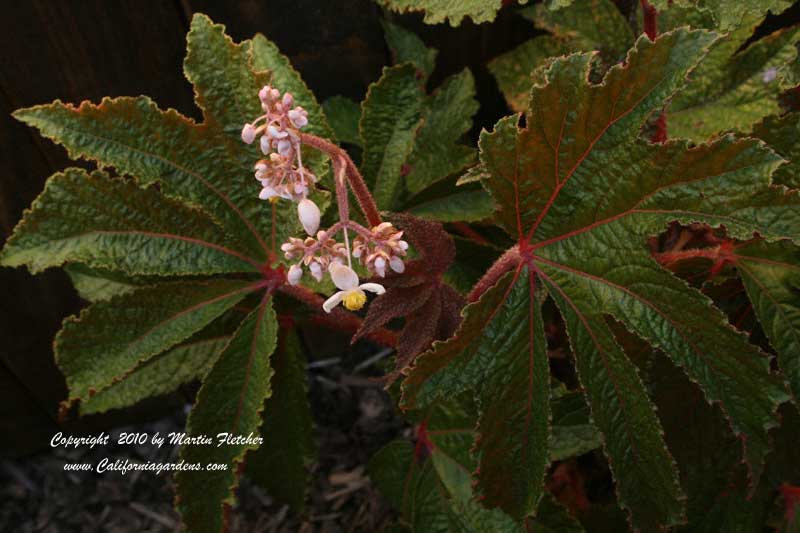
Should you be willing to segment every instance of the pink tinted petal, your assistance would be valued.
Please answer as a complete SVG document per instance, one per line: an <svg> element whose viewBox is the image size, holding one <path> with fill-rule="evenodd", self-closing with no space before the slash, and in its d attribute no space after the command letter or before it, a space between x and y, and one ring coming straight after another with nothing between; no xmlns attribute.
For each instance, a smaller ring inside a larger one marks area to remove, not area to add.
<svg viewBox="0 0 800 533"><path fill-rule="evenodd" d="M382 285L375 283L364 283L359 286L360 289L372 292L379 295L384 293L385 289Z"/></svg>
<svg viewBox="0 0 800 533"><path fill-rule="evenodd" d="M336 263L332 263L329 268L330 276L336 287L343 291L347 291L355 289L359 283L358 275L349 267Z"/></svg>
<svg viewBox="0 0 800 533"><path fill-rule="evenodd" d="M342 301L345 295L345 291L339 291L326 300L323 304L323 308L326 313L330 313L332 309Z"/></svg>

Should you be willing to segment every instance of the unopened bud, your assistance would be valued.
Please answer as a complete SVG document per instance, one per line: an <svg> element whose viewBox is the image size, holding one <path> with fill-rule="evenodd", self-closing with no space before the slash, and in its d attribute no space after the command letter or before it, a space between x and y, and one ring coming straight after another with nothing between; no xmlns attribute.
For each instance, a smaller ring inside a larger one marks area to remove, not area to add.
<svg viewBox="0 0 800 533"><path fill-rule="evenodd" d="M256 129L253 125L248 123L249 124L245 124L242 130L241 135L242 140L247 144L251 144L254 141L256 133Z"/></svg>
<svg viewBox="0 0 800 533"><path fill-rule="evenodd" d="M290 285L296 285L302 277L302 268L298 265L292 265L289 270L287 276L287 280Z"/></svg>
<svg viewBox="0 0 800 533"><path fill-rule="evenodd" d="M298 217L307 234L311 236L315 235L319 227L321 214L317 205L309 199L305 198L298 203Z"/></svg>

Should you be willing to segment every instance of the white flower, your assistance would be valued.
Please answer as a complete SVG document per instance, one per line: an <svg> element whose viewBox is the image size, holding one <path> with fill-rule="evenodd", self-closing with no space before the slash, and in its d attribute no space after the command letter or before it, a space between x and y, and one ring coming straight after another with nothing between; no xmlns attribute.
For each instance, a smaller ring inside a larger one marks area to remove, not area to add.
<svg viewBox="0 0 800 533"><path fill-rule="evenodd" d="M260 147L262 151L262 153L266 155L270 153L270 143L269 138L265 135L260 138Z"/></svg>
<svg viewBox="0 0 800 533"><path fill-rule="evenodd" d="M296 285L299 281L302 276L302 268L296 264L291 266L288 272L287 276L287 280L290 285Z"/></svg>
<svg viewBox="0 0 800 533"><path fill-rule="evenodd" d="M321 212L314 202L309 199L305 198L298 203L297 209L299 219L305 230L309 236L314 236L319 228Z"/></svg>
<svg viewBox="0 0 800 533"><path fill-rule="evenodd" d="M765 84L774 81L777 77L777 68L774 67L770 67L763 72L762 76L762 80Z"/></svg>
<svg viewBox="0 0 800 533"><path fill-rule="evenodd" d="M253 125L248 123L249 124L245 124L242 130L241 135L242 140L247 144L251 144L254 141L256 133L256 129Z"/></svg>
<svg viewBox="0 0 800 533"><path fill-rule="evenodd" d="M341 290L336 293L324 302L323 308L328 314L337 305L341 302L345 308L354 311L362 308L366 301L365 290L378 294L382 294L386 291L382 285L374 283L366 283L359 285L358 275L349 267L335 262L330 265L329 271L335 286Z"/></svg>

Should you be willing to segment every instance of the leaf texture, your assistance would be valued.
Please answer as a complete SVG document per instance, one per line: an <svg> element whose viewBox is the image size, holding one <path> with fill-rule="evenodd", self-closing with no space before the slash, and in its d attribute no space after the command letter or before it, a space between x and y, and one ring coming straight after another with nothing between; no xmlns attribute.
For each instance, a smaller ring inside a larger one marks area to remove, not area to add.
<svg viewBox="0 0 800 533"><path fill-rule="evenodd" d="M420 123L423 94L416 79L414 64L406 63L393 67L386 67L380 80L370 85L366 98L362 104L362 113L359 128L364 148L361 170L367 183L371 187L378 207L382 209L392 209L403 190L403 164L413 148L416 130Z"/></svg>
<svg viewBox="0 0 800 533"><path fill-rule="evenodd" d="M788 242L770 243L757 242L736 249L736 267L741 277L756 315L771 344L777 352L780 368L787 378L796 401L800 394L800 248Z"/></svg>
<svg viewBox="0 0 800 533"><path fill-rule="evenodd" d="M316 452L313 437L313 420L307 393L305 363L298 336L294 331L287 331L279 337L278 347L272 358L273 375L271 384L272 394L267 400L262 414L263 422L260 432L265 442L257 449L248 453L246 458L247 476L264 489L279 502L287 504L295 512L301 512L304 508L309 478L309 467Z"/></svg>
<svg viewBox="0 0 800 533"><path fill-rule="evenodd" d="M172 282L145 288L91 305L77 316L66 319L54 342L56 361L66 378L70 400L86 397L111 385L153 357L169 349L193 335L240 301L257 287L251 283L235 280L213 280L215 281Z"/></svg>
<svg viewBox="0 0 800 533"><path fill-rule="evenodd" d="M187 342L152 358L136 367L120 381L115 382L82 402L80 406L81 415L99 413L133 405L149 397L155 397L175 391L182 384L204 377L222 350L228 343L228 337L216 337Z"/></svg>
<svg viewBox="0 0 800 533"><path fill-rule="evenodd" d="M769 447L768 430L777 425L776 407L789 399L780 379L770 373L768 357L731 326L708 298L661 268L650 256L646 241L674 220L722 225L736 238L747 239L758 233L772 241L798 237L798 195L770 185L771 175L783 160L758 141L726 137L695 147L682 140L653 145L640 137L641 126L677 92L715 38L707 32L680 29L660 36L655 42L641 36L623 64L610 68L600 84L589 81L590 55L574 55L555 60L533 88L523 128L517 115L499 120L493 131L481 134L481 182L497 200L496 221L519 242L509 253L513 270L464 310L464 321L454 337L419 356L404 382L404 406L425 405L445 396L472 390L485 413L484 393L491 389L494 363L535 344L536 335L512 329L534 321L540 306L531 294L519 304L521 279L546 289L566 323L580 379L614 474L619 503L630 512L633 527L648 530L679 524L684 518L683 494L672 457L664 442L661 426L636 366L629 360L608 325L609 316L619 320L625 328L666 353L702 389L708 401L719 403L740 440L752 483L757 485ZM514 383L517 404L536 383L535 378ZM506 401L505 410L494 413L498 424L511 409ZM479 481L488 475L481 464Z"/></svg>
<svg viewBox="0 0 800 533"><path fill-rule="evenodd" d="M69 262L82 262L92 267L118 270L133 275L168 275L205 274L255 271L259 263L241 253L226 247L226 236L218 226L201 212L164 197L153 187L142 189L130 181L111 178L103 172L88 173L81 169L71 168L50 178L42 192L17 226L0 254L0 262L7 266L27 265L33 273Z"/></svg>
<svg viewBox="0 0 800 533"><path fill-rule="evenodd" d="M780 109L778 97L782 89L779 68L797 57L796 41L800 38L800 28L788 28L777 31L750 44L744 50L740 50L750 36L757 20L723 37L711 47L708 54L692 74L690 83L671 103L668 114L669 136L690 139L700 143L717 133L735 130L746 132L763 117L778 113Z"/></svg>
<svg viewBox="0 0 800 533"><path fill-rule="evenodd" d="M773 116L767 117L753 127L753 135L763 140L773 149L786 160L785 164L778 168L772 177L774 183L786 186L795 189L800 189L800 113L787 113L781 117Z"/></svg>
<svg viewBox="0 0 800 533"><path fill-rule="evenodd" d="M491 22L496 16L497 12L502 6L502 0L378 0L379 3L392 10L400 12L413 11L424 11L424 22L428 24L436 24L447 21L451 26L456 27L460 25L463 18L468 16L475 23ZM520 3L526 3L528 0L520 0Z"/></svg>
<svg viewBox="0 0 800 533"><path fill-rule="evenodd" d="M225 522L223 508L234 504L233 491L238 483L238 468L247 452L258 447L253 444L231 444L217 445L217 435L223 432L233 436L258 437L265 400L273 393L270 384L273 373L269 360L276 345L277 323L271 300L265 300L243 320L207 375L199 392L197 401L189 416L187 431L189 437L207 436L213 440L212 444L187 444L182 447L180 458L187 463L201 465L201 469L180 471L176 473L177 490L176 503L187 529L193 532L218 532L223 530ZM226 464L223 470L205 470L208 463Z"/></svg>

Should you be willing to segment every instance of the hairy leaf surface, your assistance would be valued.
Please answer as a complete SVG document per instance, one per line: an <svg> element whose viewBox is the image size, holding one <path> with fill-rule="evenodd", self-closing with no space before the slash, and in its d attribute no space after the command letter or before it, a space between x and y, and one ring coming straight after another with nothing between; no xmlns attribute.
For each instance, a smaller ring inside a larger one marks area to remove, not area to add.
<svg viewBox="0 0 800 533"><path fill-rule="evenodd" d="M180 385L205 376L219 354L229 341L228 337L218 337L197 340L180 345L139 365L121 380L98 392L81 403L80 410L83 415L103 412L132 405L144 399L169 393L177 389Z"/></svg>
<svg viewBox="0 0 800 533"><path fill-rule="evenodd" d="M409 62L393 67L386 67L380 80L370 85L366 98L362 104L362 114L359 126L364 148L361 170L368 185L370 185L379 208L391 209L397 201L403 189L403 165L413 148L416 130L420 123L423 98L422 91L416 79L414 65Z"/></svg>
<svg viewBox="0 0 800 533"><path fill-rule="evenodd" d="M180 457L187 463L201 464L203 469L179 471L176 475L177 487L177 504L187 529L193 532L220 532L225 524L223 507L234 505L233 491L238 483L237 470L248 450L256 449L257 445L240 443L217 445L217 434L225 432L233 436L258 436L264 402L272 393L270 382L273 375L270 359L276 344L277 323L271 300L265 300L245 318L226 346L205 378L187 425L187 437L208 436L214 441L210 444L188 444L182 447ZM204 470L208 463L221 463L228 466L222 470Z"/></svg>
<svg viewBox="0 0 800 533"><path fill-rule="evenodd" d="M393 63L398 64L406 62L414 63L426 79L431 75L435 67L436 58L439 51L433 48L428 48L420 38L415 34L396 24L391 23L387 20L382 20L381 22L384 32L385 39L393 55Z"/></svg>
<svg viewBox="0 0 800 533"><path fill-rule="evenodd" d="M760 39L740 50L750 36L757 21L750 19L750 23L723 37L712 46L708 54L691 75L688 86L672 100L668 114L668 129L671 137L686 138L701 142L717 133L734 130L745 132L750 130L755 123L766 116L778 113L780 109L778 97L782 89L778 68L797 57L796 42L800 36L800 28L786 28Z"/></svg>
<svg viewBox="0 0 800 533"><path fill-rule="evenodd" d="M612 0L580 0L565 8L556 10L549 9L543 4L523 9L522 14L540 28L548 30L552 35L537 36L514 49L492 60L488 65L512 111L523 111L527 109L534 72L551 58L574 52L596 50L600 60L606 68L622 59L634 40L630 26Z"/></svg>
<svg viewBox="0 0 800 533"><path fill-rule="evenodd" d="M794 112L779 117L775 116L767 117L762 121L756 124L753 129L753 135L765 141L770 147L787 160L785 164L778 168L772 177L774 183L786 186L795 189L800 189L800 113Z"/></svg>
<svg viewBox="0 0 800 533"><path fill-rule="evenodd" d="M54 342L56 361L66 378L70 399L83 398L105 388L123 378L141 364L190 337L235 305L256 288L252 283L235 280L206 281L166 283L142 289L91 305L77 316L66 319Z"/></svg>
<svg viewBox="0 0 800 533"><path fill-rule="evenodd" d="M674 3L679 6L695 6L703 10L709 11L713 16L719 29L726 32L736 29L755 17L759 18L764 17L769 10L776 14L791 6L791 0L678 0ZM667 10L672 5L672 0L652 0L651 4L658 10Z"/></svg>
<svg viewBox="0 0 800 533"><path fill-rule="evenodd" d="M473 163L476 157L476 151L472 148L459 143L460 138L471 129L473 115L478 111L478 103L475 99L475 83L471 72L466 69L460 73L450 77L424 101L422 115L423 122L415 138L414 146L408 160L410 167L406 176L406 187L412 193L416 193Z"/></svg>
<svg viewBox="0 0 800 533"><path fill-rule="evenodd" d="M784 241L776 243L757 242L736 249L736 266L744 284L756 315L771 344L778 353L779 366L789 381L795 399L800 398L800 247Z"/></svg>
<svg viewBox="0 0 800 533"><path fill-rule="evenodd" d="M160 275L205 274L255 271L258 263L244 255L227 247L225 234L215 223L200 211L163 197L155 187L141 189L130 181L111 177L102 172L88 173L81 169L71 168L50 178L44 190L31 206L0 253L0 262L7 266L27 265L33 273L69 262L81 262L93 267L122 271L134 275Z"/></svg>
<svg viewBox="0 0 800 533"><path fill-rule="evenodd" d="M499 120L493 132L483 132L480 143L483 168L489 175L481 180L498 203L497 222L517 240L515 275L507 275L465 310L464 322L454 337L420 356L404 382L406 405L425 404L440 396L472 390L478 399L491 389L492 369L522 346L536 346L535 335L521 328L541 314L535 298L517 293L522 279L548 290L566 323L580 379L616 479L619 503L631 513L633 526L647 530L680 523L685 515L674 461L664 443L661 426L637 370L617 342L606 320L611 315L642 339L663 350L727 415L734 433L744 441L743 452L753 482L757 484L769 446L768 430L777 425L776 406L789 399L780 380L770 373L768 357L731 326L709 299L660 267L650 256L646 241L674 220L722 225L736 238L748 239L756 232L771 240L799 237L798 195L770 185L771 175L782 160L760 142L726 137L694 147L683 140L654 145L640 138L640 127L676 93L715 37L705 32L679 29L652 41L642 36L623 64L611 67L600 84L589 81L590 55L575 55L554 61L533 89L523 128L517 115ZM515 384L517 401L536 386L536 373ZM479 480L489 475L481 464ZM509 401L503 413L513 412Z"/></svg>
<svg viewBox="0 0 800 533"><path fill-rule="evenodd" d="M300 512L304 507L309 477L308 469L315 453L311 409L307 393L305 363L297 333L288 331L279 338L278 348L272 358L274 373L271 383L272 395L267 399L262 416L263 422L260 432L265 442L256 450L249 452L246 458L247 476L266 490L268 494L280 502L288 504L293 511Z"/></svg>
<svg viewBox="0 0 800 533"><path fill-rule="evenodd" d="M498 11L502 6L502 0L376 0L381 4L397 12L416 11L424 12L424 22L428 24L438 24L447 20L451 26L456 27L460 25L463 18L468 16L476 24L493 21ZM528 0L518 0L523 4Z"/></svg>

